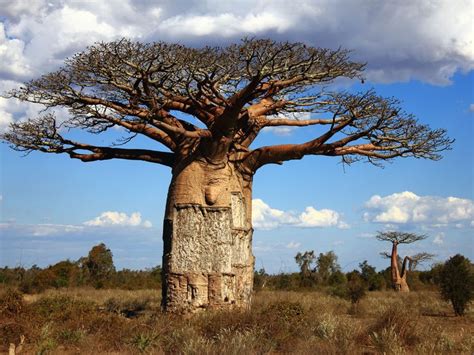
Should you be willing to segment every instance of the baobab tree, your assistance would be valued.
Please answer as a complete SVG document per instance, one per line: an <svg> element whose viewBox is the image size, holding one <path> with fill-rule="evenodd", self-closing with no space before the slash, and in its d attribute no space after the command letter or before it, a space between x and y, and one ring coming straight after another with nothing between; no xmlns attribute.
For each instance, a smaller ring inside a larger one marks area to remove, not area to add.
<svg viewBox="0 0 474 355"><path fill-rule="evenodd" d="M225 47L189 48L178 44L156 43L146 44L124 40L96 44L67 60L61 69L26 83L5 96L43 105L48 112L11 125L10 130L1 137L17 150L64 154L84 162L118 159L145 161L170 167L172 174L165 210L163 233L163 305L166 310L187 312L203 308L248 306L251 298L254 261L251 249L252 230L251 213L253 175L262 167L312 155L340 157L345 164L364 159L375 165L401 156L440 160L440 152L450 147L451 142L443 129L431 129L403 111L396 99L378 96L373 90L359 93L338 92L325 87L337 78L362 79L364 64L351 61L347 50L314 48L304 44L251 39ZM315 127L316 137L303 143L255 147L251 145L263 128L276 126ZM72 139L68 132L77 129L105 136L115 126L127 132L121 141L103 145ZM137 136L144 136L156 145L156 149L131 148L129 142ZM59 121L51 110L60 107L68 108L69 117ZM303 112L309 119L297 119Z"/></svg>
<svg viewBox="0 0 474 355"><path fill-rule="evenodd" d="M420 235L412 233L399 232L395 231L389 231L387 232L379 232L376 236L377 239L381 241L387 241L392 243L392 250L390 254L386 253L381 253L382 256L391 258L391 272L392 286L396 291L405 292L409 292L409 287L406 280L407 280L408 271L413 271L417 264L425 260L432 258L433 254L423 253L419 253L412 257L406 255L400 266L400 258L398 255L398 244L409 244L421 240L426 239L427 235Z"/></svg>
<svg viewBox="0 0 474 355"><path fill-rule="evenodd" d="M425 252L421 252L411 256L406 257L408 258L408 271L415 271L418 265L429 260L431 260L437 255ZM381 252L380 255L385 258L390 259L391 259L391 253L387 252ZM402 261L399 255L397 258L397 263L399 268L403 267L402 266Z"/></svg>

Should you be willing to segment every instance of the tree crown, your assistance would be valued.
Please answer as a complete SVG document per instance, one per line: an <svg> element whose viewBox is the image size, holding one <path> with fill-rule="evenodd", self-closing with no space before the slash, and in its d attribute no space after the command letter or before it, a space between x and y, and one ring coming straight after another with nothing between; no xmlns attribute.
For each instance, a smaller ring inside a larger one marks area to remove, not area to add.
<svg viewBox="0 0 474 355"><path fill-rule="evenodd" d="M428 238L428 236L419 234L405 232L391 231L387 231L385 232L380 232L376 235L376 239L383 241L387 241L391 242L395 244L409 244L421 240ZM382 254L384 257L385 255L383 252Z"/></svg>
<svg viewBox="0 0 474 355"><path fill-rule="evenodd" d="M339 78L362 78L364 64L351 61L347 50L339 49L334 50L311 47L301 43L277 42L271 40L245 39L240 43L222 47L189 48L181 45L161 42L146 44L123 39L113 42L96 44L68 59L62 68L25 84L20 88L9 92L5 96L44 105L46 109L67 108L70 116L61 122L51 113L12 124L10 130L0 137L15 149L28 152L35 150L50 153L63 153L86 162L116 158L147 161L175 167L189 157L204 158L210 161L230 160L241 166L243 172L253 173L263 165L314 155L338 156L348 163L364 158L375 164L397 157L440 159L440 152L449 148L452 142L442 129L432 130L401 109L397 99L380 97L371 90L355 94L330 90L324 86ZM319 136L302 144L267 146L251 149L250 145L263 128L273 126L300 126L319 126ZM93 134L102 133L118 126L127 132L122 140L103 146L73 140L64 136L71 129L81 129ZM129 143L136 135L143 135L161 144L162 150L120 148L116 145ZM309 119L294 119L302 113L309 115ZM189 115L201 123L183 119Z"/></svg>

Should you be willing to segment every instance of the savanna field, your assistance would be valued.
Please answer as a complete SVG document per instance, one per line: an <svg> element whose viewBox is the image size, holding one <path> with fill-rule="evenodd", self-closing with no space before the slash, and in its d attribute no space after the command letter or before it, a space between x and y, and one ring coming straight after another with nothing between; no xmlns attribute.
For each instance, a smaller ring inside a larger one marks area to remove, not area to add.
<svg viewBox="0 0 474 355"><path fill-rule="evenodd" d="M350 301L330 295L323 291L259 291L254 294L252 309L247 311L204 312L189 316L166 315L160 311L160 291L155 289L139 290L98 289L82 287L76 288L50 289L38 294L26 294L7 288L0 290L0 323L1 353L7 353L11 343L15 344L17 353L32 354L92 354L103 353L126 354L146 353L151 354L271 354L280 353L327 354L472 354L474 350L474 311L469 308L463 317L455 316L451 305L441 299L437 291L417 291L404 294L391 291L372 291L354 306Z"/></svg>

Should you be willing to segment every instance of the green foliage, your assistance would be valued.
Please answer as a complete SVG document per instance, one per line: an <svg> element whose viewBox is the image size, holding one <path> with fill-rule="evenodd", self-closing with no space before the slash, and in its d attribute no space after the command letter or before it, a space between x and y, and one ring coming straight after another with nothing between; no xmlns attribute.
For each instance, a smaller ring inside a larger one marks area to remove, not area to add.
<svg viewBox="0 0 474 355"><path fill-rule="evenodd" d="M385 288L385 280L383 276L376 272L376 268L368 264L367 260L365 260L358 265L361 271L361 277L366 284L369 291L381 290Z"/></svg>
<svg viewBox="0 0 474 355"><path fill-rule="evenodd" d="M426 271L420 271L419 274L419 280L425 284L438 285L440 284L440 275L444 265L443 263L438 263L433 265L432 265L431 269Z"/></svg>
<svg viewBox="0 0 474 355"><path fill-rule="evenodd" d="M49 266L43 269L34 264L29 270L21 267L11 268L5 267L0 269L0 285L18 288L21 292L29 294L40 293L48 289L55 288L62 288L86 286L129 289L129 290L146 289L157 289L161 288L161 284L162 270L161 266L156 266L150 269L142 270L134 270L124 269L117 272L113 264L112 253L104 244L99 244L91 249L87 257L82 257L76 261L65 260Z"/></svg>
<svg viewBox="0 0 474 355"><path fill-rule="evenodd" d="M474 297L474 277L473 268L468 258L458 254L447 260L440 272L440 284L441 294L444 299L451 302L456 315L462 316L470 303Z"/></svg>
<svg viewBox="0 0 474 355"><path fill-rule="evenodd" d="M343 285L347 282L347 278L345 274L342 271L338 270L337 270L329 276L328 280L328 284L332 286Z"/></svg>
<svg viewBox="0 0 474 355"><path fill-rule="evenodd" d="M348 280L346 288L346 298L350 300L352 304L357 304L366 294L366 285L363 279L358 272L353 272L348 276Z"/></svg>
<svg viewBox="0 0 474 355"><path fill-rule="evenodd" d="M341 270L340 266L337 262L337 255L332 251L325 253L320 253L316 261L318 278L320 279L323 284L328 284L331 275Z"/></svg>
<svg viewBox="0 0 474 355"><path fill-rule="evenodd" d="M112 252L108 249L104 243L95 246L91 249L85 262L85 266L93 283L95 288L102 288L105 284L115 272L115 268L113 262L113 257Z"/></svg>
<svg viewBox="0 0 474 355"><path fill-rule="evenodd" d="M312 266L316 259L315 254L314 256L314 251L305 251L304 253L298 252L296 256L295 255L295 260L300 268L301 275L308 276L311 274L312 270Z"/></svg>

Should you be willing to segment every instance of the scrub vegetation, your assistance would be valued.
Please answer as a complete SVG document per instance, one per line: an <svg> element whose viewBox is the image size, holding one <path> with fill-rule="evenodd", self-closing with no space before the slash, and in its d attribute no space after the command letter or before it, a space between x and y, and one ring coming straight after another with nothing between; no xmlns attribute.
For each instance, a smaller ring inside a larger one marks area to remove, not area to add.
<svg viewBox="0 0 474 355"><path fill-rule="evenodd" d="M444 264L436 264L429 271L411 271L407 280L412 292L402 293L392 290L390 268L378 272L366 261L360 263L359 268L347 273L341 271L334 252L320 253L318 257L313 251L298 253L295 259L301 271L289 274L268 275L263 269L255 272L255 290L251 309L216 309L184 316L163 312L161 306L159 267L145 271L115 270L110 250L102 244L92 248L88 256L75 261L64 261L46 268L16 269L0 268L0 352L15 351L19 353L119 353L128 354L145 353L200 354L321 353L375 354L434 353L471 354L474 350L474 311L463 297L463 317L444 296L443 275L453 272L453 260L462 260L461 267L464 277L472 277L472 265L468 259L457 255ZM455 294L472 295L463 291L459 283L455 283ZM36 280L35 288L30 285L31 280ZM45 282L39 289L38 280Z"/></svg>

